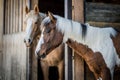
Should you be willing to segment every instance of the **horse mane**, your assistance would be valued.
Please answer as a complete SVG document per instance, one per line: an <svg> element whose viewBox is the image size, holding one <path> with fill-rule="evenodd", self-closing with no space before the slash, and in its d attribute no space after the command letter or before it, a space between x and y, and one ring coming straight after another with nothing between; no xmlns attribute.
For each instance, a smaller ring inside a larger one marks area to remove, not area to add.
<svg viewBox="0 0 120 80"><path fill-rule="evenodd" d="M64 18L60 16L56 15L53 16L56 18L57 18L56 26L58 30L59 31L60 31L64 34L65 34L64 38L64 42L65 42L69 39L67 38L75 39L77 42L81 42L82 40L82 44L84 39L86 36L89 38L93 36L88 36L89 34L94 35L96 35L96 33L101 36L103 35L104 37L106 33L106 35L110 35L110 34L114 36L116 35L116 31L112 28L111 27L105 28L94 27L89 25L90 24L82 24L78 22ZM46 25L47 24L51 22L49 21L51 21L49 17L47 17L42 21L42 25Z"/></svg>

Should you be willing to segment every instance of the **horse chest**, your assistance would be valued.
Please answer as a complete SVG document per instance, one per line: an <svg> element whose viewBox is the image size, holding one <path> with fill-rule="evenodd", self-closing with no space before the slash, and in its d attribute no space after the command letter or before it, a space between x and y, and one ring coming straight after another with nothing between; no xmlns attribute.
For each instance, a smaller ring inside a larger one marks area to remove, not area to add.
<svg viewBox="0 0 120 80"><path fill-rule="evenodd" d="M57 59L57 57L49 55L47 57L46 55L46 59L45 57L42 61L46 62L49 66L57 66L61 60L59 59Z"/></svg>
<svg viewBox="0 0 120 80"><path fill-rule="evenodd" d="M57 66L63 59L63 57L61 57L65 54L61 54L58 52L59 53L53 52L50 53L42 60L48 63L47 64L50 66Z"/></svg>

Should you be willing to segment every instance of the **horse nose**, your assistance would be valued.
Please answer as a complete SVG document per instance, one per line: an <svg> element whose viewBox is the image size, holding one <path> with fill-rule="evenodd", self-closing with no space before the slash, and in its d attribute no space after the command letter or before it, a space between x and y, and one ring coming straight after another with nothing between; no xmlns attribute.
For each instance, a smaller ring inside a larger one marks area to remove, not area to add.
<svg viewBox="0 0 120 80"><path fill-rule="evenodd" d="M31 39L28 39L29 44L31 41Z"/></svg>
<svg viewBox="0 0 120 80"><path fill-rule="evenodd" d="M26 40L24 38L24 43L26 43Z"/></svg>

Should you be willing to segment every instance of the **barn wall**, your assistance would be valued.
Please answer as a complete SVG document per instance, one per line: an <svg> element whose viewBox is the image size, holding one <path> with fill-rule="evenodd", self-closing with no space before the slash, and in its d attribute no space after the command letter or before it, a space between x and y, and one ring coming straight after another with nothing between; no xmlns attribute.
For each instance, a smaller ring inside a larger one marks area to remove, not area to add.
<svg viewBox="0 0 120 80"><path fill-rule="evenodd" d="M101 27L110 27L108 26L113 27L120 28L120 12L119 14L120 10L120 5L109 4L101 3L86 3L86 21L92 25L94 26Z"/></svg>
<svg viewBox="0 0 120 80"><path fill-rule="evenodd" d="M0 3L1 5L1 2L4 7L4 11L2 12L5 12L3 17L5 22L1 22L4 23L4 26L2 26L3 34L2 33L3 38L2 41L3 39L2 46L3 44L2 48L3 52L2 59L0 54L0 60L1 58L0 62L2 62L2 68L0 68L0 72L2 72L2 76L0 80L26 80L28 77L27 76L29 68L27 67L30 66L26 63L28 63L28 59L27 57L28 53L26 52L28 52L26 47L24 43L24 37L25 33L23 32L24 30L24 26L23 22L24 24L25 11L25 7L29 0L4 0L5 4L4 5L1 1Z"/></svg>
<svg viewBox="0 0 120 80"><path fill-rule="evenodd" d="M15 33L17 34L4 35L3 38L3 55L4 53L3 58L3 79L1 80L26 80L26 48L24 42L23 44L24 33Z"/></svg>
<svg viewBox="0 0 120 80"><path fill-rule="evenodd" d="M4 0L0 0L0 80L2 79L2 54L3 56L2 47L2 40L3 28L3 13L4 3L3 5Z"/></svg>

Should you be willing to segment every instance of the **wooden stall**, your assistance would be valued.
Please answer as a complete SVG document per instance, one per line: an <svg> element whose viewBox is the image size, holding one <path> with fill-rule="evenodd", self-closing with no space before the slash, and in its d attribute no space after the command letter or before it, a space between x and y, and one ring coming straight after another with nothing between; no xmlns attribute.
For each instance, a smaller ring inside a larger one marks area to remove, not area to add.
<svg viewBox="0 0 120 80"><path fill-rule="evenodd" d="M34 52L36 44L34 44L32 48L26 48L26 47L23 41L24 35L24 29L25 31L24 22L25 13L24 11L26 4L31 10L35 6L33 5L38 4L41 13L42 12L47 13L47 11L51 11L52 13L57 14L66 18L74 20L82 23L87 22L94 26L99 27L106 27L111 26L116 28L120 30L120 5L120 1L118 0L71 0L0 0L0 16L1 20L0 25L0 80L43 80L42 77L42 72L40 66L40 61L35 58ZM65 51L64 58L65 56L64 63L64 80L95 80L93 75L90 71L83 59L80 57L71 49L66 45L65 46ZM116 68L115 71L114 76L114 80L119 80L120 78L120 68ZM50 70L54 70L56 69L52 69ZM51 73L50 76L52 76Z"/></svg>

